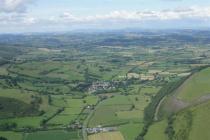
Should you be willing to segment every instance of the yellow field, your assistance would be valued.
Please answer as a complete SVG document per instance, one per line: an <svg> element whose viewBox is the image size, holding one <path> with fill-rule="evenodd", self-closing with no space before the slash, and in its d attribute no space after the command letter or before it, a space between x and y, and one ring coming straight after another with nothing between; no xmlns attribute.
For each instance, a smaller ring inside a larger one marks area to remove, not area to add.
<svg viewBox="0 0 210 140"><path fill-rule="evenodd" d="M88 136L88 139L91 140L124 140L124 138L120 132L107 132L105 133L101 133L95 134Z"/></svg>

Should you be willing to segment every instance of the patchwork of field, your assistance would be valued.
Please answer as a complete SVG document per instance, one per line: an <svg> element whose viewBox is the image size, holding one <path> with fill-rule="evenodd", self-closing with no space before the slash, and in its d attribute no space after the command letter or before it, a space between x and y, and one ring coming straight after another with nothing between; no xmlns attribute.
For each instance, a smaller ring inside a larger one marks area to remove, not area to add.
<svg viewBox="0 0 210 140"><path fill-rule="evenodd" d="M71 81L75 81L76 80L81 81L85 81L85 73L88 69L88 73L92 76L97 79L109 80L120 74L124 75L133 67L127 67L123 69L119 69L114 65L109 63L103 62L99 64L97 64L93 62L70 61L66 62L52 61L46 61L42 62L33 62L25 63L9 67L9 71L12 73L22 75L24 76L37 78L44 77L50 79L59 79ZM103 68L104 70L99 70Z"/></svg>
<svg viewBox="0 0 210 140"><path fill-rule="evenodd" d="M118 128L118 129L126 140L134 140L142 130L144 124L143 123L144 109L150 101L150 97L140 93L140 94L124 96L125 95L115 95L101 102L100 102L89 121L88 126L89 127L95 127L99 125L106 126L113 126Z"/></svg>
<svg viewBox="0 0 210 140"><path fill-rule="evenodd" d="M105 133L100 133L88 136L88 140L124 140L124 138L120 132L107 132Z"/></svg>
<svg viewBox="0 0 210 140"><path fill-rule="evenodd" d="M167 94L173 87L168 85L175 83L200 68L209 64L210 56L209 44L204 46L187 43L182 40L178 43L173 37L169 39L165 36L152 34L144 41L142 35L137 39L130 37L126 34L124 35L109 34L67 35L60 35L24 36L13 40L15 44L0 43L0 136L4 137L11 140L79 140L87 138L91 140L134 140L138 138L148 140L171 140L177 138L180 140L210 139L207 130L209 130L208 123L209 112L210 86L210 68L206 68L194 74L188 79L173 93ZM91 135L87 134L86 128L94 128L97 127L112 127L117 128L115 132L100 133ZM157 111L158 122L154 122L153 116L158 105L161 109ZM162 109L165 104L168 110ZM167 40L158 42L160 38ZM147 122L146 118L150 118L150 122ZM13 36L8 38L12 40ZM163 90L166 86L166 92ZM168 116L170 113L173 117ZM175 112L172 108L176 108Z"/></svg>
<svg viewBox="0 0 210 140"><path fill-rule="evenodd" d="M79 119L83 119L83 117L81 116L87 115L82 113L86 106L89 105L95 105L98 101L98 97L96 96L89 96L83 99L72 99L71 97L61 96L52 96L52 105L58 107L64 107L64 110L53 118L48 122L48 125L57 125L55 126L62 125L67 125L71 123L72 122L77 119L79 121L80 121ZM86 113L88 113L87 111ZM84 120L80 120L82 121Z"/></svg>
<svg viewBox="0 0 210 140"><path fill-rule="evenodd" d="M90 120L89 125L89 127L93 127L99 125L108 126L112 126L119 125L123 123L127 123L131 121L140 122L142 122L144 109L147 104L148 104L150 99L148 96L140 95L130 95L126 96L122 95L115 95L115 96L105 100L99 104L94 114Z"/></svg>

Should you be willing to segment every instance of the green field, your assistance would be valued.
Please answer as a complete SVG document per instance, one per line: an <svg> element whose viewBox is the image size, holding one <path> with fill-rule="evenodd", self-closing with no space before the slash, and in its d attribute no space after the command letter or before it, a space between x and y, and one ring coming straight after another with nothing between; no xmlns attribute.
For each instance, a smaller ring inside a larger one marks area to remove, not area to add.
<svg viewBox="0 0 210 140"><path fill-rule="evenodd" d="M135 122L130 122L130 123L122 125L119 126L119 130L122 134L124 136L125 140L134 140L139 134L142 130L143 126L143 123Z"/></svg>
<svg viewBox="0 0 210 140"><path fill-rule="evenodd" d="M45 131L41 132L37 132L28 134L27 133L24 139L25 140L59 140L57 139L62 140L81 140L80 135L78 132L74 132L62 131Z"/></svg>
<svg viewBox="0 0 210 140"><path fill-rule="evenodd" d="M151 140L155 139L160 140L168 140L166 133L165 135L165 130L167 126L167 121L160 121L162 122L153 123L155 124L151 125L148 131L148 132L145 137L145 140Z"/></svg>
<svg viewBox="0 0 210 140"><path fill-rule="evenodd" d="M9 140L23 140L23 134L19 133L6 131L7 132L0 132L0 136L3 137L7 138Z"/></svg>
<svg viewBox="0 0 210 140"><path fill-rule="evenodd" d="M0 124L11 123L16 123L18 128L28 127L32 127L35 128L40 126L41 120L44 118L40 117L21 117L17 118L5 119L0 120Z"/></svg>

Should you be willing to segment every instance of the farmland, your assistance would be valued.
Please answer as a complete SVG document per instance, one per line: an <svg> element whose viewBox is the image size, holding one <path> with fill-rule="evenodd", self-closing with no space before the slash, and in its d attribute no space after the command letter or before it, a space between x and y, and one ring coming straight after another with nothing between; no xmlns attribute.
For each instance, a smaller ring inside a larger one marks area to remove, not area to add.
<svg viewBox="0 0 210 140"><path fill-rule="evenodd" d="M180 133L185 133L189 140L210 138L205 131L201 132L200 128L208 130L209 94L210 56L209 41L204 39L210 37L203 33L199 36L194 32L189 32L190 35L200 39L197 43L186 40L180 40L180 36L184 36L181 31L177 33L170 33L166 32L165 34L149 32L145 36L142 32L134 33L144 37L131 38L127 36L127 33L98 33L82 34L78 33L72 34L46 35L24 35L19 38L16 36L11 36L11 41L4 42L4 35L0 35L0 129L0 136L7 138L9 140L51 140L55 139L66 140L102 140L100 139L138 140L143 138L146 140L156 139L160 140L171 139L175 137L180 137ZM57 40L59 45L52 44L49 40ZM181 127L192 130L185 132ZM160 42L159 37L164 38L164 41ZM194 132L199 132L198 136ZM11 55L7 52L11 51ZM206 123L202 121L206 119Z"/></svg>

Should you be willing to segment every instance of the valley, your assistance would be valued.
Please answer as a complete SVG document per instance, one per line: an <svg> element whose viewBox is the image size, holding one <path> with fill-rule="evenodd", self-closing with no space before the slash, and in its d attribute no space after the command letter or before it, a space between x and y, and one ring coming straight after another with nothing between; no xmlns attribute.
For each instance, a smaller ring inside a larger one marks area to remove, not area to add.
<svg viewBox="0 0 210 140"><path fill-rule="evenodd" d="M166 32L135 32L136 36L132 37L127 32L115 33L89 33L33 35L11 35L9 41L5 41L5 35L0 35L0 136L12 140L82 140L102 140L107 139L112 140L183 140L210 139L208 132L209 126L210 91L209 87L210 81L210 43L209 39L210 32L186 31L174 31ZM49 43L53 41L57 43Z"/></svg>

